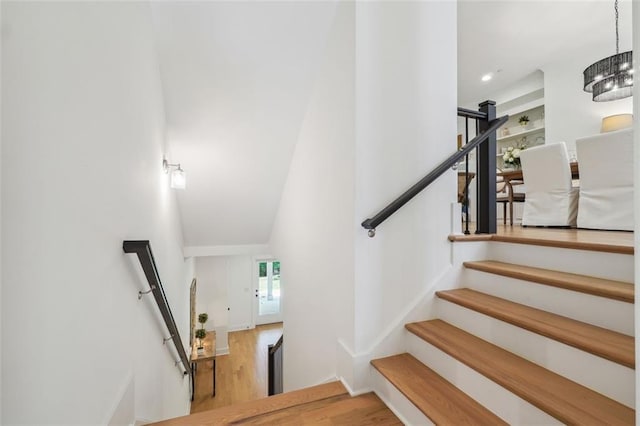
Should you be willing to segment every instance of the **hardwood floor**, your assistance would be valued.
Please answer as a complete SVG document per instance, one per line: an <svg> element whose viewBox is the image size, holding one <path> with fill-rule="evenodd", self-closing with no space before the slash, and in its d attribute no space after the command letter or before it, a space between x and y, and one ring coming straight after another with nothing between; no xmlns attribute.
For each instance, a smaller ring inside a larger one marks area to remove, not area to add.
<svg viewBox="0 0 640 426"><path fill-rule="evenodd" d="M621 231L606 231L596 230L528 227L504 225L498 224L496 235L475 234L475 223L470 223L471 235L449 235L449 241L475 241L482 240L503 241L515 243L533 244L577 249L601 251L628 254L633 254L634 248L634 233Z"/></svg>
<svg viewBox="0 0 640 426"><path fill-rule="evenodd" d="M240 402L255 400L267 396L267 348L269 344L274 344L283 332L282 323L257 326L255 329L232 332L228 335L230 355L217 356L216 387L216 396L212 398L212 363L201 363L198 368L196 382L195 396L191 406L191 414L231 405Z"/></svg>

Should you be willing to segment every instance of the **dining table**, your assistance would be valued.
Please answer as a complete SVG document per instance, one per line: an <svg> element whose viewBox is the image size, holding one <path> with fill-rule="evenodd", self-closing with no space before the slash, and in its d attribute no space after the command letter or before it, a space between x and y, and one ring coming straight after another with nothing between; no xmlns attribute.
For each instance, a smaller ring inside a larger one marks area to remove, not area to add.
<svg viewBox="0 0 640 426"><path fill-rule="evenodd" d="M508 193L508 201L511 217L512 222L513 220L513 210L514 194L513 185L520 185L525 183L524 178L523 172L521 168L513 169L504 169L496 175L502 177L504 182L507 187ZM579 169L578 162L571 162L570 165L572 175L572 179L579 179Z"/></svg>

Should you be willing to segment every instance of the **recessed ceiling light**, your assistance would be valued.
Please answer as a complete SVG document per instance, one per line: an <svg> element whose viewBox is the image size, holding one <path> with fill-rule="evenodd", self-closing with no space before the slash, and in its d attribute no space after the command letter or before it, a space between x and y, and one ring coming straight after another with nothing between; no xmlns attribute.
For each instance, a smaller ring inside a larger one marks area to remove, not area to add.
<svg viewBox="0 0 640 426"><path fill-rule="evenodd" d="M492 73L489 73L482 76L481 79L484 82L486 82L492 79L493 75Z"/></svg>

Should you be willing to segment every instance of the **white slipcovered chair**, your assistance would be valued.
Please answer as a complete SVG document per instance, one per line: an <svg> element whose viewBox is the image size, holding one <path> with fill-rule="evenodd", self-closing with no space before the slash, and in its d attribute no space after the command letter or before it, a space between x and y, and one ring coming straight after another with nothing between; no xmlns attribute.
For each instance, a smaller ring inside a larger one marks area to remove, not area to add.
<svg viewBox="0 0 640 426"><path fill-rule="evenodd" d="M527 187L522 223L525 226L575 226L578 206L578 188L572 187L572 176L566 146L563 142L533 147L522 151L520 155L524 180Z"/></svg>
<svg viewBox="0 0 640 426"><path fill-rule="evenodd" d="M576 147L579 164L580 184L580 196L578 218L578 228L632 231L634 227L633 208L633 129L625 129L583 138L576 140Z"/></svg>

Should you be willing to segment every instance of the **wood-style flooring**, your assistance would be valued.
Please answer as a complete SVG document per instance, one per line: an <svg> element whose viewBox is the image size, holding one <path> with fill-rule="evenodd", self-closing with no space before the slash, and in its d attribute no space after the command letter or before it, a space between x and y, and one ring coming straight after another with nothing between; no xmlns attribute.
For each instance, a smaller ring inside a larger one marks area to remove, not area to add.
<svg viewBox="0 0 640 426"><path fill-rule="evenodd" d="M269 344L273 344L279 339L283 329L282 323L257 326L255 329L231 332L228 336L230 354L218 356L216 363L216 396L212 398L212 363L201 363L197 369L195 396L191 406L191 414L231 405L240 402L256 400L267 396L267 350Z"/></svg>
<svg viewBox="0 0 640 426"><path fill-rule="evenodd" d="M534 227L525 227L518 225L514 226L498 224L496 235L480 234L475 234L475 223L470 223L470 235L451 235L448 240L455 241L476 241L487 240L568 248L609 252L625 254L634 254L634 232L594 230Z"/></svg>

